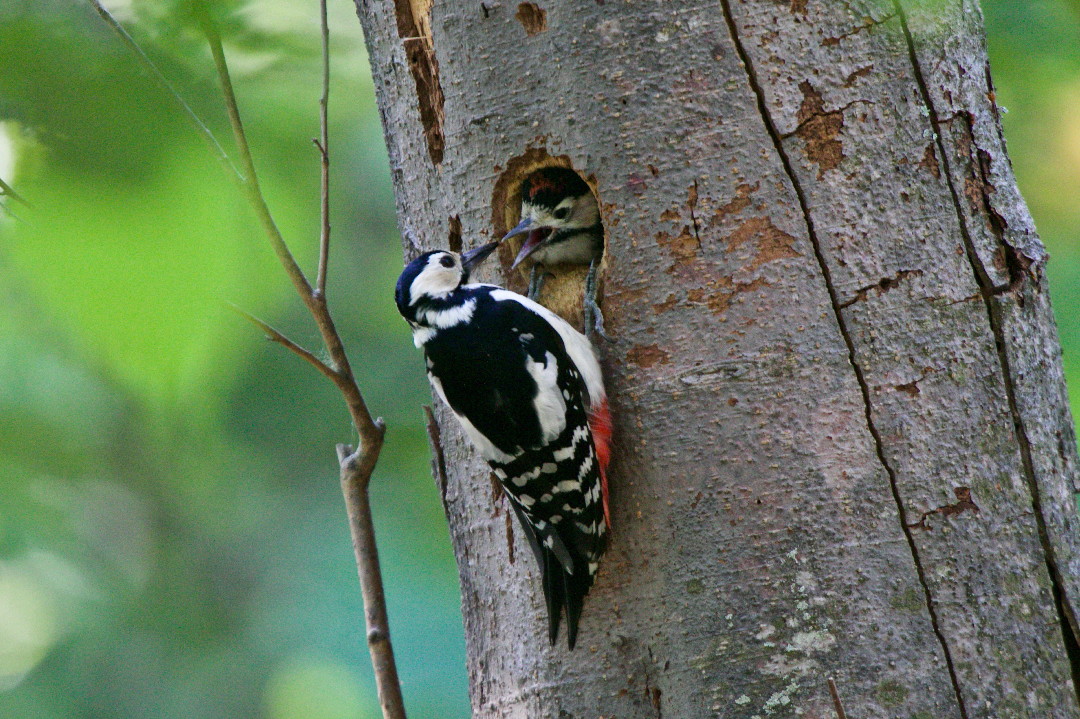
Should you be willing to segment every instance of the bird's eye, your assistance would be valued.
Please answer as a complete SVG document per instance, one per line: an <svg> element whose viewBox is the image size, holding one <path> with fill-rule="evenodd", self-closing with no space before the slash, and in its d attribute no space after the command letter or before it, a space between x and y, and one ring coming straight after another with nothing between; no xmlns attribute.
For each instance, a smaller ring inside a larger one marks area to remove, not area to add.
<svg viewBox="0 0 1080 719"><path fill-rule="evenodd" d="M566 218L569 213L569 208L565 207L561 207L556 209L553 214L554 218L561 220Z"/></svg>
<svg viewBox="0 0 1080 719"><path fill-rule="evenodd" d="M453 259L450 255L445 255L440 258L440 263L443 267L448 268L452 268L455 264Z"/></svg>

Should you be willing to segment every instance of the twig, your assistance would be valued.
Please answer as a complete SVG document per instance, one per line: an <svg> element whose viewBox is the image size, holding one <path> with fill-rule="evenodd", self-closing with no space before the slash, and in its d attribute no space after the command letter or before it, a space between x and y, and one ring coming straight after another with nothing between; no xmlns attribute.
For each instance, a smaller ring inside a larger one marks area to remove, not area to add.
<svg viewBox="0 0 1080 719"><path fill-rule="evenodd" d="M0 201L0 213L1 213L10 217L14 220L18 222L23 222L22 218L17 214L10 209L10 203Z"/></svg>
<svg viewBox="0 0 1080 719"><path fill-rule="evenodd" d="M329 217L329 167L330 161L328 131L328 106L330 71L329 58L329 35L326 0L320 0L320 9L323 73L323 91L320 100L320 140L315 143L319 150L321 158L321 220L320 251L316 286L319 294L325 297L331 227Z"/></svg>
<svg viewBox="0 0 1080 719"><path fill-rule="evenodd" d="M239 112L220 38L203 0L198 0L195 9L211 49L245 177L241 185L288 276L316 323L332 363L328 365L266 324L248 315L269 336L311 363L333 382L342 394L360 438L359 449L343 444L337 446L341 482L347 510L365 609L367 640L384 719L405 719L405 711L391 641L368 490L373 472L383 445L385 425L381 418L372 418L357 384L327 304L324 289L329 242L327 128L325 109L328 92L328 36L325 0L320 0L323 23L324 94L321 124L323 137L320 149L323 154L322 217L323 232L320 244L320 266L315 289L309 282L288 248L262 195Z"/></svg>
<svg viewBox="0 0 1080 719"><path fill-rule="evenodd" d="M0 196L10 197L14 201L19 202L25 206L31 207L30 203L18 193L8 184L2 179L0 179Z"/></svg>
<svg viewBox="0 0 1080 719"><path fill-rule="evenodd" d="M405 719L404 703L389 633L387 613L368 490L368 485L377 457L372 457L370 452L354 452L352 446L341 444L336 447L340 465L342 490L346 503L365 608L368 648L376 680L378 695L384 719ZM380 417L376 422L381 431L384 427Z"/></svg>
<svg viewBox="0 0 1080 719"><path fill-rule="evenodd" d="M301 297L310 308L313 300L310 284L297 264L282 236L263 197L237 104L231 78L223 51L220 36L205 5L205 0L198 0L195 5L196 13L211 50L227 110L243 172L241 185L288 276Z"/></svg>
<svg viewBox="0 0 1080 719"><path fill-rule="evenodd" d="M391 644L383 589L368 495L368 487L383 444L386 426L381 418L372 417L357 385L342 343L328 308L324 290L329 247L327 122L325 111L328 94L329 55L325 0L320 0L323 33L324 87L321 116L323 177L322 188L322 227L319 274L314 289L293 257L276 224L262 194L238 108L219 34L209 14L205 0L196 0L194 9L211 49L243 171L238 171L212 134L138 45L97 0L88 0L104 20L135 53L182 107L230 170L254 210L286 273L315 321L331 360L329 365L266 323L245 312L238 310L268 336L310 363L337 386L342 394L360 438L360 447L354 451L349 445L338 445L337 449L343 493L345 497L365 608L368 643L384 719L405 719L404 707ZM16 196L5 183L2 194Z"/></svg>
<svg viewBox="0 0 1080 719"><path fill-rule="evenodd" d="M827 682L837 716L837 719L847 719L847 716L841 701L837 688L833 679L828 677Z"/></svg>
<svg viewBox="0 0 1080 719"><path fill-rule="evenodd" d="M98 0L87 0L106 23L128 47L149 71L162 88L177 102L199 132L207 141L219 159L236 179L243 181L243 177L206 124L197 115L157 66L111 14Z"/></svg>
<svg viewBox="0 0 1080 719"><path fill-rule="evenodd" d="M313 353L298 344L264 321L233 304L229 303L230 307L239 314L260 329L270 341L276 342L293 352L313 366L322 374L335 381L335 370L327 365Z"/></svg>

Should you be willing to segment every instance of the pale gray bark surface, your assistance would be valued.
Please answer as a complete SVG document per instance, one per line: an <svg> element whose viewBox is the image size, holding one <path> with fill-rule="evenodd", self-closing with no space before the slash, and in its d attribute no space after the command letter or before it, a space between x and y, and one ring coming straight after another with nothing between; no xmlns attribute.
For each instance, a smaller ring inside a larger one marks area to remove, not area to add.
<svg viewBox="0 0 1080 719"><path fill-rule="evenodd" d="M452 243L457 232L471 248L505 230L506 173L546 149L595 180L608 233L603 307L615 342L600 347L617 425L612 477L613 543L583 614L578 650L548 646L537 569L507 508L453 419L439 409L448 516L460 571L474 717L562 718L835 717L825 678L834 677L850 717L1080 717L1066 642L1075 645L1074 607L1080 592L1080 550L1076 514L1076 449L1044 275L1045 255L1011 174L989 80L980 11L973 0L846 2L838 0L720 0L716 2L446 2L358 0L385 126L407 254ZM480 279L521 286L493 264Z"/></svg>

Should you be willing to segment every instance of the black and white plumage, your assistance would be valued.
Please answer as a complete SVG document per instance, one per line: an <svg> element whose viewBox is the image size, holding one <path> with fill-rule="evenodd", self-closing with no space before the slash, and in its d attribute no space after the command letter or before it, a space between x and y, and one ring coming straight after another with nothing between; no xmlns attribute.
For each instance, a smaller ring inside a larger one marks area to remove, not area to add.
<svg viewBox="0 0 1080 719"><path fill-rule="evenodd" d="M411 262L400 276L396 291L397 308L412 327L415 345L424 350L429 380L501 482L540 566L549 622L549 638L554 644L564 607L567 615L568 646L574 648L583 601L593 582L606 542L608 519L605 471L609 455L610 421L600 369L588 340L563 320L532 300L494 285L468 284L469 272L495 249L497 242L460 255L447 251L427 252Z"/></svg>
<svg viewBox="0 0 1080 719"><path fill-rule="evenodd" d="M536 299L541 289L546 268L559 265L588 265L584 298L585 332L596 332L605 337L602 314L597 303L597 273L604 250L604 233L597 201L587 183L571 168L548 166L532 172L521 181L520 222L504 236L503 240L525 233L525 238L511 268L526 262L532 263L528 293L529 299Z"/></svg>

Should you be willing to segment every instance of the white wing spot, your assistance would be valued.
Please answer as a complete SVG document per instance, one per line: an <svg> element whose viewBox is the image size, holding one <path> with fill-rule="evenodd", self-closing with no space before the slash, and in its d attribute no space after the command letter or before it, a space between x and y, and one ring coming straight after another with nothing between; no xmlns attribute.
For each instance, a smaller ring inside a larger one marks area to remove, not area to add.
<svg viewBox="0 0 1080 719"><path fill-rule="evenodd" d="M551 523L555 524L559 523L562 519L561 515L555 514L557 515L552 515L550 518Z"/></svg>
<svg viewBox="0 0 1080 719"><path fill-rule="evenodd" d="M557 472L557 464L549 462L544 464L540 469L541 472L545 474L551 474Z"/></svg>
<svg viewBox="0 0 1080 719"><path fill-rule="evenodd" d="M558 364L554 355L548 350L543 363L535 361L530 358L526 359L526 368L536 383L537 389L533 402L542 433L542 441L545 445L555 440L566 427L566 404L558 388Z"/></svg>
<svg viewBox="0 0 1080 719"><path fill-rule="evenodd" d="M593 456L590 454L582 463L581 467L579 471L579 480L584 479L591 469L593 464Z"/></svg>
<svg viewBox="0 0 1080 719"><path fill-rule="evenodd" d="M553 451L553 457L556 462L563 462L573 456L575 450L573 445Z"/></svg>
<svg viewBox="0 0 1080 719"><path fill-rule="evenodd" d="M580 482L576 480L563 480L556 485L555 490L561 493L574 492L580 490L581 486Z"/></svg>
<svg viewBox="0 0 1080 719"><path fill-rule="evenodd" d="M531 470L531 471L512 478L512 482L515 486L524 487L529 481L538 477L542 469L538 467Z"/></svg>

